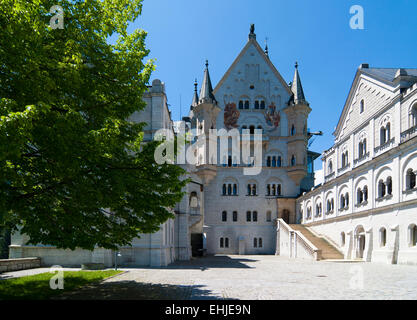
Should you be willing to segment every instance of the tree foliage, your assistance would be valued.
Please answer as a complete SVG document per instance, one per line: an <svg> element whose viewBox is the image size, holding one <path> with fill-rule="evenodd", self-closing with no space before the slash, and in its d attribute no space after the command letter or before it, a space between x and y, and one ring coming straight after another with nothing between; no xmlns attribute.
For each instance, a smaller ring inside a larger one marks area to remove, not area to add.
<svg viewBox="0 0 417 320"><path fill-rule="evenodd" d="M30 242L54 245L60 248L82 248L91 250L96 246L108 248L129 244L138 234L155 232L172 215L167 208L174 206L182 197L182 189L186 181L181 181L182 169L173 165L157 165L152 157L158 142L143 143L143 124L133 123L127 120L131 114L144 108L143 95L154 65L152 61L143 62L149 52L145 46L146 32L139 29L127 33L128 23L140 17L143 0L89 0L83 1L3 0L0 9L0 147L0 219L15 229L21 225L21 232L30 236ZM64 29L52 29L49 24L53 14L48 12L53 5L61 5L64 12ZM114 44L108 43L109 36L118 37Z"/></svg>

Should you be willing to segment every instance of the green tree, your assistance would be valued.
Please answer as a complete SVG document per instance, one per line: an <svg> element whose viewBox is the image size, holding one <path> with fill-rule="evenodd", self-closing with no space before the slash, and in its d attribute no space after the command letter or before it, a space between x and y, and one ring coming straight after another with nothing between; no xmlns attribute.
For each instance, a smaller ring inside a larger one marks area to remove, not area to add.
<svg viewBox="0 0 417 320"><path fill-rule="evenodd" d="M152 61L143 62L149 51L145 47L146 32L138 29L128 34L128 23L134 21L141 14L142 0L88 0L82 1L2 0L0 11L0 212L0 221L16 230L16 226L21 226L21 232L29 235L31 242L54 245L60 248L82 248L92 250L96 246L112 249L127 244L140 233L155 233L161 224L173 216L169 209L183 197L182 189L186 182L180 178L184 172L179 166L155 163L153 154L158 142L142 143L144 124L136 124L127 120L131 114L144 108L142 97L154 66ZM53 14L48 12L53 5L61 5L64 13L64 29L51 28L50 21ZM112 45L108 40L110 36L118 38Z"/></svg>

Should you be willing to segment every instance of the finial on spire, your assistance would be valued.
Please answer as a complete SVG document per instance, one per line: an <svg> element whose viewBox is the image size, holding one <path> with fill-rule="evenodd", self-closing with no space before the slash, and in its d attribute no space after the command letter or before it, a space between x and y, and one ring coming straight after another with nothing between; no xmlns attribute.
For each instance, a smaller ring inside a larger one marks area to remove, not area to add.
<svg viewBox="0 0 417 320"><path fill-rule="evenodd" d="M207 58L206 60L206 61L205 65L207 69L209 64Z"/></svg>
<svg viewBox="0 0 417 320"><path fill-rule="evenodd" d="M295 68L298 69L298 62L296 60L295 64Z"/></svg>
<svg viewBox="0 0 417 320"><path fill-rule="evenodd" d="M267 45L268 39L268 37L266 37L265 40L265 53L268 57L269 56L268 47L268 43Z"/></svg>
<svg viewBox="0 0 417 320"><path fill-rule="evenodd" d="M256 34L254 33L255 29L255 25L253 24L251 24L250 29L249 39L256 39Z"/></svg>

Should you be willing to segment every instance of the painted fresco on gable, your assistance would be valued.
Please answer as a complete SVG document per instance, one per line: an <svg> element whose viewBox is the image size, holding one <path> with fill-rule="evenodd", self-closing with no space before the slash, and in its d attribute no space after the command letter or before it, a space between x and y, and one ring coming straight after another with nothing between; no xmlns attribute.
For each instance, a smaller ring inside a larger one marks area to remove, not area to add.
<svg viewBox="0 0 417 320"><path fill-rule="evenodd" d="M227 103L224 110L224 125L227 130L228 130L239 127L237 123L240 115L240 114L235 103Z"/></svg>
<svg viewBox="0 0 417 320"><path fill-rule="evenodd" d="M280 123L280 112L276 110L276 106L274 102L271 102L271 103L268 107L265 114L265 119L266 123L270 130L276 129L278 127Z"/></svg>

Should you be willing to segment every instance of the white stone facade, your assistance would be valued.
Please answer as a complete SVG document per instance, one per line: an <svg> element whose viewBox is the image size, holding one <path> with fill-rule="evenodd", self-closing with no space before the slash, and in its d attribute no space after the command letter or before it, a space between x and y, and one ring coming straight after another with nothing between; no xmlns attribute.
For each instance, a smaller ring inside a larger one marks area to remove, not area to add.
<svg viewBox="0 0 417 320"><path fill-rule="evenodd" d="M417 193L415 183L415 174L417 170L416 126L417 112L417 69L385 69L371 68L367 65L361 65L356 75L350 92L335 132L335 145L323 153L324 184L301 196L297 201L297 214L305 225L317 233L326 237L344 253L346 259L363 259L367 261L394 263L417 264L416 228L417 220Z"/></svg>

